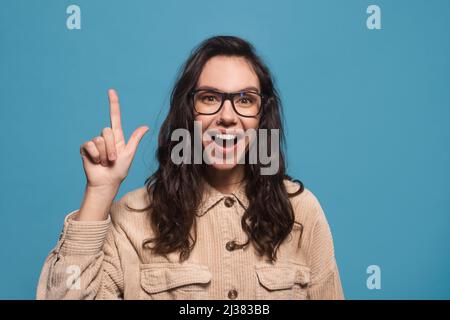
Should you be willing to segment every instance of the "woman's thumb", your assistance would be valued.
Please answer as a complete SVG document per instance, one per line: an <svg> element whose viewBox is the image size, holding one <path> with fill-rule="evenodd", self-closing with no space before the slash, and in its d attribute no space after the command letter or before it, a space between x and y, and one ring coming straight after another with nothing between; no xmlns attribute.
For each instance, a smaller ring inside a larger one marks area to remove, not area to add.
<svg viewBox="0 0 450 320"><path fill-rule="evenodd" d="M126 147L133 155L133 157L135 152L136 152L138 145L142 138L149 129L149 127L147 126L141 126L134 131L129 140Z"/></svg>

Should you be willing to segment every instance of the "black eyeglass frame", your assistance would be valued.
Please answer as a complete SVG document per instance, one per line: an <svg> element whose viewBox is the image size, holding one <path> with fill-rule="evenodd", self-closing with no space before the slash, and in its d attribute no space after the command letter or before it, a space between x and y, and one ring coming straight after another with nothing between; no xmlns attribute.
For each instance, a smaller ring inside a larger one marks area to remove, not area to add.
<svg viewBox="0 0 450 320"><path fill-rule="evenodd" d="M236 92L230 92L232 93L224 92L220 92L215 90L207 89L198 89L190 91L189 95L191 96L193 105L195 110L198 114L205 115L213 115L219 112L222 108L226 100L230 100L232 106L235 113L242 117L253 118L259 115L264 105L267 100L267 96L258 92L247 90ZM251 93L260 96L261 100L261 104L259 108L258 113L252 116L244 115L238 112L233 100L235 96L242 94L243 93ZM195 109L195 104L194 97L197 92L211 92L217 94L221 96L221 104L215 112L211 113L207 113L199 112Z"/></svg>

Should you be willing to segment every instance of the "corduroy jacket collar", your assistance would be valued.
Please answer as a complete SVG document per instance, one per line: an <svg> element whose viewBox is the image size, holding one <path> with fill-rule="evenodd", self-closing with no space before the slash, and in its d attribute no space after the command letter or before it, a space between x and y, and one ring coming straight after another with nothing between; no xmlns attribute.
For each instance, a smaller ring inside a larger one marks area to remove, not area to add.
<svg viewBox="0 0 450 320"><path fill-rule="evenodd" d="M245 190L246 183L244 179L243 181L239 183L234 190L234 191L228 194L225 194L212 187L208 182L204 181L204 194L203 199L199 207L197 214L199 216L203 216L222 201L224 201L227 197L237 201L244 211L248 208L249 202Z"/></svg>

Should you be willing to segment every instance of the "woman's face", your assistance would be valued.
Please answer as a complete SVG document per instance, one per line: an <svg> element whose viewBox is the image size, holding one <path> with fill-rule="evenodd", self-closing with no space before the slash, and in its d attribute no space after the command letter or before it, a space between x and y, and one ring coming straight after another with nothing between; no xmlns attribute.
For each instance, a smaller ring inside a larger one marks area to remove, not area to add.
<svg viewBox="0 0 450 320"><path fill-rule="evenodd" d="M238 160L244 156L249 144L249 138L242 138L242 133L249 129L257 129L259 124L259 115L252 117L245 117L241 116L234 111L230 100L225 100L222 107L217 113L210 115L196 114L195 120L201 122L203 135L202 142L204 148L211 150L209 158L210 165L215 169L220 170L229 170L235 168L238 164ZM237 92L250 90L260 92L260 87L259 80L251 65L245 58L239 57L215 56L206 63L200 75L196 89L201 89L206 88L221 92ZM213 138L208 138L205 132L209 132ZM205 97L210 101L214 101L214 97ZM249 103L244 100L243 103Z"/></svg>

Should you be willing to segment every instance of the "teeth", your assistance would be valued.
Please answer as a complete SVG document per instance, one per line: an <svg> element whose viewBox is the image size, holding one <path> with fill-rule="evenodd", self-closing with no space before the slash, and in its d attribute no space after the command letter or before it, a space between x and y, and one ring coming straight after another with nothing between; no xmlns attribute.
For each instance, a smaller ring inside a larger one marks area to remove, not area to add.
<svg viewBox="0 0 450 320"><path fill-rule="evenodd" d="M236 135L230 134L217 134L216 137L217 138L224 140L234 140L236 137Z"/></svg>

